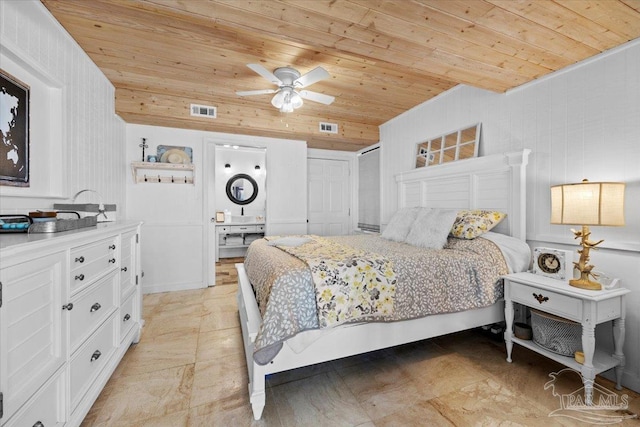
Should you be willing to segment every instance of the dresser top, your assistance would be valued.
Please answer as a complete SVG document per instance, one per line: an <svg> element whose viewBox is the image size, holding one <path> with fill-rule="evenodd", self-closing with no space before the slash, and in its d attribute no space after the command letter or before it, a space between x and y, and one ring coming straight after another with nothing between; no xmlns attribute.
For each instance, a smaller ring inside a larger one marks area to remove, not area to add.
<svg viewBox="0 0 640 427"><path fill-rule="evenodd" d="M0 234L0 255L7 256L26 250L31 250L50 245L60 245L77 240L115 233L118 233L132 228L141 224L141 222L133 221L119 221L111 222L99 223L95 226L54 233L4 233Z"/></svg>

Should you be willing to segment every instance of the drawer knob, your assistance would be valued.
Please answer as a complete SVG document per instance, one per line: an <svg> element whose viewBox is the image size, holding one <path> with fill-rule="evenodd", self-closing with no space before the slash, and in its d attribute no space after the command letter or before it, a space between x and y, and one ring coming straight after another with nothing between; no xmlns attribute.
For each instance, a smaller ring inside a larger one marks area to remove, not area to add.
<svg viewBox="0 0 640 427"><path fill-rule="evenodd" d="M114 244L113 244L109 246L109 249L114 250L116 249L116 245Z"/></svg>
<svg viewBox="0 0 640 427"><path fill-rule="evenodd" d="M78 280L83 281L84 279L84 274L79 274L81 275L76 275L75 278L75 280Z"/></svg>
<svg viewBox="0 0 640 427"><path fill-rule="evenodd" d="M71 311L73 308L73 303L69 303L67 304L62 306L62 309L65 310Z"/></svg>
<svg viewBox="0 0 640 427"><path fill-rule="evenodd" d="M544 296L541 294L539 294L533 293L534 298L541 304L549 300L549 298Z"/></svg>
<svg viewBox="0 0 640 427"><path fill-rule="evenodd" d="M34 427L44 427L44 425L41 421L37 421L33 426Z"/></svg>
<svg viewBox="0 0 640 427"><path fill-rule="evenodd" d="M83 263L85 260L86 259L82 256L75 258L75 262Z"/></svg>
<svg viewBox="0 0 640 427"><path fill-rule="evenodd" d="M131 318L130 313L129 315L128 313L124 316L123 321L127 321Z"/></svg>
<svg viewBox="0 0 640 427"><path fill-rule="evenodd" d="M124 267L120 269L122 270L120 271L127 272L127 267Z"/></svg>
<svg viewBox="0 0 640 427"><path fill-rule="evenodd" d="M101 355L101 352L98 350L96 350L92 355L90 361L91 362L93 362L99 359Z"/></svg>
<svg viewBox="0 0 640 427"><path fill-rule="evenodd" d="M102 306L98 303L96 303L91 306L90 312L93 312L91 313L98 311L101 307Z"/></svg>
<svg viewBox="0 0 640 427"><path fill-rule="evenodd" d="M114 258L112 258L107 261L110 263L115 263L116 261L116 259Z"/></svg>

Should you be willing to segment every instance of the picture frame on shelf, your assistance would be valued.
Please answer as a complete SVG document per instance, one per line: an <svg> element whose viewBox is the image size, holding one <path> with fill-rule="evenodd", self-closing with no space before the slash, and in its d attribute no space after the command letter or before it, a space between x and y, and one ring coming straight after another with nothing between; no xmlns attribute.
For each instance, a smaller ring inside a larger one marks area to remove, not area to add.
<svg viewBox="0 0 640 427"><path fill-rule="evenodd" d="M181 146L158 145L156 158L158 162L167 163L180 163L189 164L193 163L193 150L191 147Z"/></svg>

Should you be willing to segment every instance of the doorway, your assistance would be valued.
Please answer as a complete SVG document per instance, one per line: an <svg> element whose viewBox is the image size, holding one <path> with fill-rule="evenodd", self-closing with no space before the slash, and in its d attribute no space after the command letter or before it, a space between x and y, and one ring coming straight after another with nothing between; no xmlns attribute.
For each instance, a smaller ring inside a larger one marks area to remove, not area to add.
<svg viewBox="0 0 640 427"><path fill-rule="evenodd" d="M351 226L350 208L351 204L351 191L349 161L328 159L308 158L308 233L322 236L335 235L345 235L350 234Z"/></svg>

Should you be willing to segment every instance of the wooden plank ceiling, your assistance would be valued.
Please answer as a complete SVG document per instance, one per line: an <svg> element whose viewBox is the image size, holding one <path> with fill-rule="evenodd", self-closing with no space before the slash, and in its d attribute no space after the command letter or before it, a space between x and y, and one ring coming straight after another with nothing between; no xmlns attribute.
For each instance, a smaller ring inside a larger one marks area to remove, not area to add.
<svg viewBox="0 0 640 427"><path fill-rule="evenodd" d="M309 147L354 151L378 142L378 125L460 83L501 93L640 36L640 0L239 0L41 0L116 87L116 111L127 123L134 123L306 140ZM271 94L240 98L234 93L239 90L268 89L276 88L247 67L249 63L259 63L269 70L291 65L303 74L321 64L332 76L313 85L308 89L337 97L330 107L309 101L292 113L281 113L270 104ZM217 119L191 118L190 103L217 106ZM319 121L338 123L338 135L319 133Z"/></svg>

